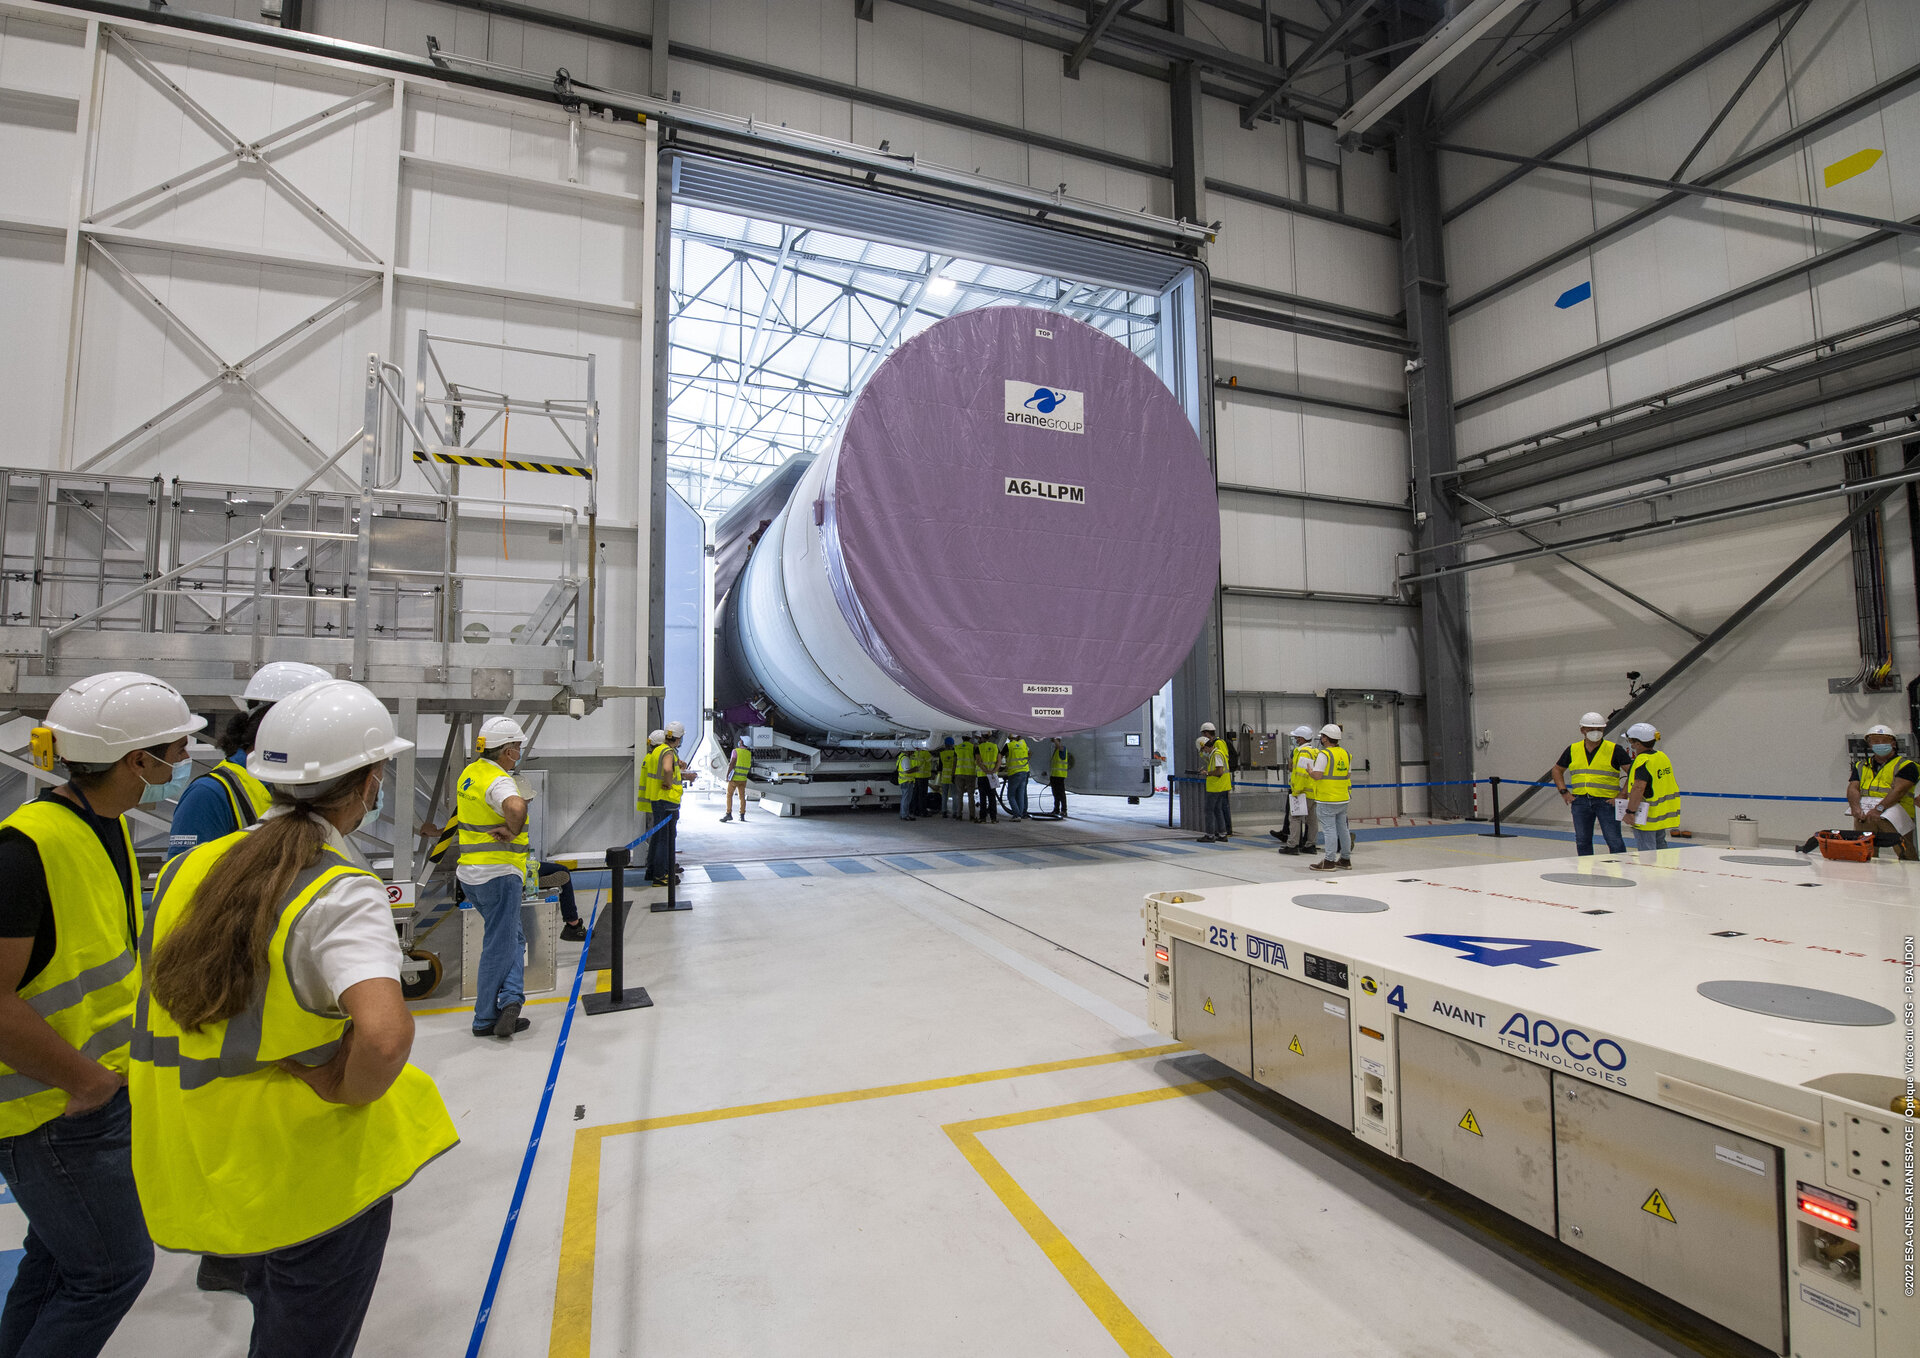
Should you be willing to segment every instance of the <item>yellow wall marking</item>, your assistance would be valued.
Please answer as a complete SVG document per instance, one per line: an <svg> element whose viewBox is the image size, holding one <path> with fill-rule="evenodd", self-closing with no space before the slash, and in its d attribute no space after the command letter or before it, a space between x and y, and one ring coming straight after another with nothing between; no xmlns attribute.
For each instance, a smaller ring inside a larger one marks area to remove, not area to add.
<svg viewBox="0 0 1920 1358"><path fill-rule="evenodd" d="M1165 1349L1090 1264L980 1141L978 1133L1090 1113L1124 1108L1212 1091L1230 1082L1222 1078L951 1124L943 1128L965 1157L1129 1358L1171 1358Z"/></svg>
<svg viewBox="0 0 1920 1358"><path fill-rule="evenodd" d="M1833 187L1865 172L1879 162L1884 153L1882 149L1868 148L1849 155L1827 166L1823 172L1825 187Z"/></svg>
<svg viewBox="0 0 1920 1358"><path fill-rule="evenodd" d="M948 1089L1033 1075L1146 1059L1188 1051L1186 1044L1173 1044L914 1082L580 1128L576 1130L564 1218L549 1350L550 1358L590 1358L602 1141L614 1136Z"/></svg>
<svg viewBox="0 0 1920 1358"><path fill-rule="evenodd" d="M1468 1108L1457 1126L1477 1136L1484 1136L1472 1110Z"/></svg>
<svg viewBox="0 0 1920 1358"><path fill-rule="evenodd" d="M1305 1052L1296 1033L1293 1037L1289 1045L1288 1050L1297 1055L1304 1056Z"/></svg>
<svg viewBox="0 0 1920 1358"><path fill-rule="evenodd" d="M1677 1223L1666 1201L1657 1186L1642 1206L1643 1211L1654 1215L1670 1223Z"/></svg>

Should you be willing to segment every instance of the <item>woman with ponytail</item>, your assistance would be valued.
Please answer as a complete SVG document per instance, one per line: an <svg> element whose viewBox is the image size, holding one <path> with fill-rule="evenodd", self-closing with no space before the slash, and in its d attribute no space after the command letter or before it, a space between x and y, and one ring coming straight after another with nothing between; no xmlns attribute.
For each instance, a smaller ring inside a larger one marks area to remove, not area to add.
<svg viewBox="0 0 1920 1358"><path fill-rule="evenodd" d="M143 975L132 1044L133 1162L136 1183L154 1242L165 1249L236 1259L255 1315L251 1352L285 1358L343 1358L352 1353L380 1270L395 1192L458 1139L432 1080L408 1063L414 1028L400 986L400 954L384 889L345 838L379 814L386 761L408 747L379 701L360 684L330 679L278 702L261 722L247 769L270 790L270 805L257 824L172 859L160 876L139 944Z"/></svg>

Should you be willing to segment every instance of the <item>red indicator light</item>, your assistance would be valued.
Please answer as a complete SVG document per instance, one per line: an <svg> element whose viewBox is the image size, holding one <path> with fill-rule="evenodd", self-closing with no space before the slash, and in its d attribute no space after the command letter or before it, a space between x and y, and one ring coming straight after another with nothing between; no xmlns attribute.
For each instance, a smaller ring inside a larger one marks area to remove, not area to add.
<svg viewBox="0 0 1920 1358"><path fill-rule="evenodd" d="M1801 1195L1798 1200L1798 1206L1802 1212L1850 1231L1858 1230L1856 1217L1827 1203Z"/></svg>
<svg viewBox="0 0 1920 1358"><path fill-rule="evenodd" d="M1167 947L1163 945L1156 945L1155 950L1155 956L1157 961L1164 962L1170 962L1170 953Z"/></svg>

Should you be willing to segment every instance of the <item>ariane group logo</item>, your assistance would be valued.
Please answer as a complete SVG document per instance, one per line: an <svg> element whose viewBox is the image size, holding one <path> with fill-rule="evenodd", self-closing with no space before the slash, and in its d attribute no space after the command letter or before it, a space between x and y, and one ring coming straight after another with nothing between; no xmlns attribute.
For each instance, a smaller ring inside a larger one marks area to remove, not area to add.
<svg viewBox="0 0 1920 1358"><path fill-rule="evenodd" d="M1006 423L1057 432L1085 434L1084 393L1028 381L1004 380L1004 418Z"/></svg>

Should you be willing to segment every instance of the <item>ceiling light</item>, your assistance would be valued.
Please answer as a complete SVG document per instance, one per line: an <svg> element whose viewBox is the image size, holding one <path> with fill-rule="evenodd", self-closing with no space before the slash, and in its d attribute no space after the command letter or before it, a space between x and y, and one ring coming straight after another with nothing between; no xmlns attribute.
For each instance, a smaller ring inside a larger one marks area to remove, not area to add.
<svg viewBox="0 0 1920 1358"><path fill-rule="evenodd" d="M932 296L943 297L952 294L955 288L955 284L952 280L942 277L934 277L929 284L928 291Z"/></svg>

